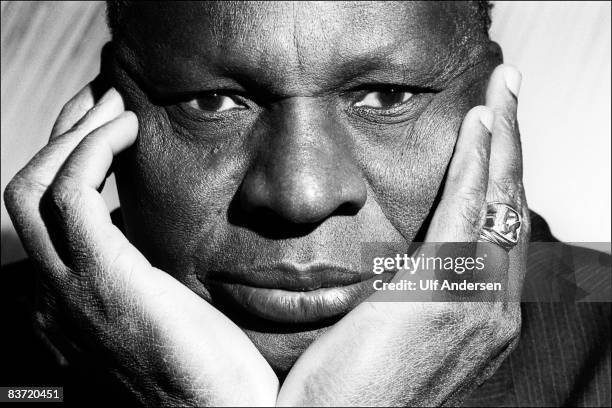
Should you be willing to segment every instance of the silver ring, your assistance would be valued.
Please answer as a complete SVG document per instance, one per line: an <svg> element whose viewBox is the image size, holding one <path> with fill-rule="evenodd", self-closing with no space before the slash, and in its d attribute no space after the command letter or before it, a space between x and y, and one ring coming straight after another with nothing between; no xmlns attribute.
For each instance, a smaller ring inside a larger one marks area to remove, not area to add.
<svg viewBox="0 0 612 408"><path fill-rule="evenodd" d="M480 233L479 241L484 242L490 242L500 246L508 251L518 243L522 221L521 215L511 206L507 204L498 202L487 203L487 209L485 221L483 228Z"/></svg>

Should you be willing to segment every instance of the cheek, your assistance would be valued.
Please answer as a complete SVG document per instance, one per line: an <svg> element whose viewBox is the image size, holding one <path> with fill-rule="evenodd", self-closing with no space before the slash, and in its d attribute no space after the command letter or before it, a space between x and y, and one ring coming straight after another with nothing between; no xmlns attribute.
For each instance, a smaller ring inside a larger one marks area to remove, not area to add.
<svg viewBox="0 0 612 408"><path fill-rule="evenodd" d="M139 119L140 127L136 144L121 157L117 170L117 184L128 237L153 264L180 279L189 276L194 252L197 246L212 239L225 222L227 208L238 187L246 165L245 155L237 153L241 148L240 142L228 147L221 147L211 142L185 137L171 126L164 109L143 103L132 107Z"/></svg>
<svg viewBox="0 0 612 408"><path fill-rule="evenodd" d="M370 186L384 215L409 243L413 241L427 217L436 203L436 199L452 154L459 128L466 112L477 102L472 93L462 93L458 90L453 92L448 91L435 97L415 123L407 126L385 129L384 144L369 143L362 151L363 162Z"/></svg>

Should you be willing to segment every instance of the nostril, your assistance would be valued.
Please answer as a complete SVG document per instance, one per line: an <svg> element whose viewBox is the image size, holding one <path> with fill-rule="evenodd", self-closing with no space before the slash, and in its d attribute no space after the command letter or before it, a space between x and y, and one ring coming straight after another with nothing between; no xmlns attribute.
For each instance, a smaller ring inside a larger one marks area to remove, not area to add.
<svg viewBox="0 0 612 408"><path fill-rule="evenodd" d="M246 176L228 208L228 221L232 224L242 226L270 239L282 239L300 237L309 234L328 218L335 216L355 216L365 204L365 185L359 185L354 182L358 181L363 184L361 180L345 180L344 188L338 187L337 180L324 177L317 178L309 177L294 178L286 177L281 181L262 177L262 173L256 174L252 173Z"/></svg>
<svg viewBox="0 0 612 408"><path fill-rule="evenodd" d="M246 228L268 239L284 239L302 237L308 235L321 223L295 222L280 214L268 206L249 206L247 211L240 201L239 195L235 195L228 209L228 223L245 228Z"/></svg>
<svg viewBox="0 0 612 408"><path fill-rule="evenodd" d="M261 171L253 171L246 175L237 195L239 206L245 214L262 219L273 219L277 224L281 219L284 224L314 224L323 222L327 218L337 215L349 216L356 215L365 203L367 194L364 180L355 172L350 172L345 169L339 172L315 171L311 168L306 168L310 171L284 171L279 174L272 174Z"/></svg>
<svg viewBox="0 0 612 408"><path fill-rule="evenodd" d="M349 216L353 216L357 214L363 206L361 203L355 202L346 202L344 203L343 203L336 209L335 214L338 215Z"/></svg>

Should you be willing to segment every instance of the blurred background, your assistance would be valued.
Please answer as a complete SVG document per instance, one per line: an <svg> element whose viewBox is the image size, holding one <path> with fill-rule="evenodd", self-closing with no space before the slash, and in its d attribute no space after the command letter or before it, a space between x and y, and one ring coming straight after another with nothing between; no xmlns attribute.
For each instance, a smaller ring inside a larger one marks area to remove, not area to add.
<svg viewBox="0 0 612 408"><path fill-rule="evenodd" d="M519 67L524 77L519 107L519 118L523 142L525 183L530 208L544 216L556 237L564 241L581 242L586 246L611 241L611 69L611 2L582 2L494 2L491 37L502 45L506 61ZM63 104L81 87L97 75L100 48L109 38L105 22L105 2L31 2L1 1L1 187L3 191L9 180L45 144L52 125ZM2 202L1 215L1 264L25 257ZM118 205L114 182L111 178L103 192L111 209Z"/></svg>

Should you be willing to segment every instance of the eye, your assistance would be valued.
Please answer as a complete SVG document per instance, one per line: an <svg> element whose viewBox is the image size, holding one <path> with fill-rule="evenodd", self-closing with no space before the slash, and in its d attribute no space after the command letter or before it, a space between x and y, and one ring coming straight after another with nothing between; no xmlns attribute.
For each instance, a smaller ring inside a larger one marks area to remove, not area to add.
<svg viewBox="0 0 612 408"><path fill-rule="evenodd" d="M222 112L240 109L247 109L245 105L239 102L235 97L218 93L210 93L191 100L187 103L191 108L209 112Z"/></svg>
<svg viewBox="0 0 612 408"><path fill-rule="evenodd" d="M376 91L367 93L360 101L356 102L354 106L359 107L367 107L375 109L389 109L402 104L409 100L413 95L412 93L398 89L391 88L387 90Z"/></svg>

